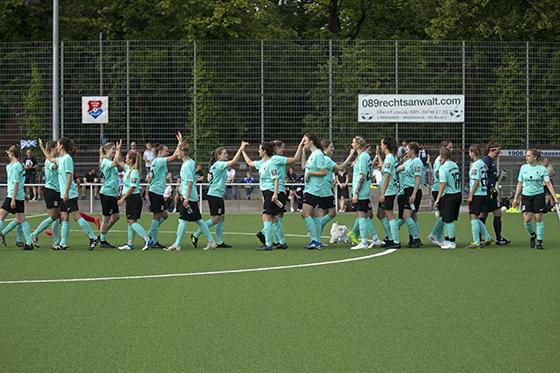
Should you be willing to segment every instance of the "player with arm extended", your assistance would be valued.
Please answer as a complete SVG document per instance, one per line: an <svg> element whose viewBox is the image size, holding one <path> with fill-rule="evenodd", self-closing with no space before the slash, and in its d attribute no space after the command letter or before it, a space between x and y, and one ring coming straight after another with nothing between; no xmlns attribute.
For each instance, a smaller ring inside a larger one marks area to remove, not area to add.
<svg viewBox="0 0 560 373"><path fill-rule="evenodd" d="M99 238L101 248L116 248L109 243L107 235L112 226L120 219L119 207L118 202L119 186L118 175L119 169L123 169L125 165L121 160L121 154L122 139L115 143L109 142L100 148L100 169L103 176L103 180L100 192L100 200L102 208L102 219L101 230Z"/></svg>
<svg viewBox="0 0 560 373"><path fill-rule="evenodd" d="M443 242L443 231L445 224L443 223L442 216L441 203L439 207L434 206L436 213L436 221L432 230L427 239L437 246L441 246ZM439 192L440 185L439 178L439 169L441 165L441 160L438 150L438 154L433 164L433 183L431 191L433 201L435 201ZM449 140L443 140L440 144L440 149L444 147L448 149L452 154L453 150L453 143Z"/></svg>
<svg viewBox="0 0 560 373"><path fill-rule="evenodd" d="M398 222L394 216L393 210L397 192L397 161L395 154L397 148L396 139L390 136L382 139L380 145L381 150L385 153L385 157L382 170L383 178L379 200L378 217L384 226L386 232L390 233L384 247L391 248L401 248L400 244Z"/></svg>

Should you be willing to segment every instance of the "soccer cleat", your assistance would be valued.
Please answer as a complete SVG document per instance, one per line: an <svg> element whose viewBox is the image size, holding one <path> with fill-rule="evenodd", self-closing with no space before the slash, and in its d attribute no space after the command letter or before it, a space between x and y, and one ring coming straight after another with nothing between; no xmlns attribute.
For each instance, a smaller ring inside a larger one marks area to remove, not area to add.
<svg viewBox="0 0 560 373"><path fill-rule="evenodd" d="M262 244L263 245L265 245L266 241L265 243L265 238L264 234L260 231L256 234L256 236Z"/></svg>
<svg viewBox="0 0 560 373"><path fill-rule="evenodd" d="M260 247L256 248L256 251L273 251L273 247L272 246L262 245Z"/></svg>
<svg viewBox="0 0 560 373"><path fill-rule="evenodd" d="M273 249L277 249L284 250L288 248L288 247L287 243L280 243L273 245Z"/></svg>
<svg viewBox="0 0 560 373"><path fill-rule="evenodd" d="M94 238L90 238L89 243L89 250L91 250L95 249L99 242L100 242L100 238L98 237Z"/></svg>
<svg viewBox="0 0 560 373"><path fill-rule="evenodd" d="M347 235L347 237L351 239L351 243L354 245L356 245L360 242L358 238L353 231L350 231Z"/></svg>
<svg viewBox="0 0 560 373"><path fill-rule="evenodd" d="M543 250L543 247L542 240L537 240L536 248L539 250Z"/></svg>
<svg viewBox="0 0 560 373"><path fill-rule="evenodd" d="M481 245L483 247L489 246L493 244L494 242L493 238L488 240L484 240Z"/></svg>
<svg viewBox="0 0 560 373"><path fill-rule="evenodd" d="M24 245L22 248L22 250L29 251L29 250L33 250L34 248L33 244L29 245L25 244Z"/></svg>
<svg viewBox="0 0 560 373"><path fill-rule="evenodd" d="M385 238L383 242L383 245L380 247L387 248L391 248L394 244L394 242L393 241L388 239L389 238Z"/></svg>
<svg viewBox="0 0 560 373"><path fill-rule="evenodd" d="M1 243L5 246L7 246L6 239L6 238L1 232L0 234L0 239Z"/></svg>
<svg viewBox="0 0 560 373"><path fill-rule="evenodd" d="M53 233L54 232L50 229L48 228L44 230L44 232L47 236L52 237Z"/></svg>
<svg viewBox="0 0 560 373"><path fill-rule="evenodd" d="M401 249L401 247L402 247L400 242L398 243L393 243L393 245L389 248L392 249Z"/></svg>
<svg viewBox="0 0 560 373"><path fill-rule="evenodd" d="M120 246L116 249L124 251L130 250L133 250L133 246L129 245L130 244L126 244L122 246Z"/></svg>
<svg viewBox="0 0 560 373"><path fill-rule="evenodd" d="M470 249L478 249L482 247L480 243L472 242L465 248Z"/></svg>
<svg viewBox="0 0 560 373"><path fill-rule="evenodd" d="M154 243L151 239L150 240L145 242L145 244L142 249L142 251L145 251L149 249Z"/></svg>
<svg viewBox="0 0 560 373"><path fill-rule="evenodd" d="M194 248L197 248L198 243L198 239L193 233L191 236L191 242Z"/></svg>
<svg viewBox="0 0 560 373"><path fill-rule="evenodd" d="M413 241L410 247L411 248L420 248L421 246L421 241L418 239L413 239Z"/></svg>
<svg viewBox="0 0 560 373"><path fill-rule="evenodd" d="M111 244L107 241L100 241L100 248L116 248L115 246Z"/></svg>
<svg viewBox="0 0 560 373"><path fill-rule="evenodd" d="M437 238L437 237L432 234L431 234L426 238L435 245L441 247L443 243L442 241Z"/></svg>
<svg viewBox="0 0 560 373"><path fill-rule="evenodd" d="M180 246L178 246L174 244L168 247L163 248L163 250L168 252L173 251L179 251L181 250Z"/></svg>
<svg viewBox="0 0 560 373"><path fill-rule="evenodd" d="M535 248L536 242L536 234L533 233L530 237L530 248Z"/></svg>
<svg viewBox="0 0 560 373"><path fill-rule="evenodd" d="M167 247L162 245L158 242L153 242L153 243L150 247L150 248L161 249L163 249Z"/></svg>
<svg viewBox="0 0 560 373"><path fill-rule="evenodd" d="M412 235L409 235L409 240L407 246L408 248L412 248L413 246L414 239L413 239Z"/></svg>
<svg viewBox="0 0 560 373"><path fill-rule="evenodd" d="M58 245L58 249L57 250L61 251L65 251L70 247L62 245Z"/></svg>
<svg viewBox="0 0 560 373"><path fill-rule="evenodd" d="M21 248L25 246L25 243L20 241L16 241L15 246Z"/></svg>
<svg viewBox="0 0 560 373"><path fill-rule="evenodd" d="M215 241L211 241L209 242L208 243L206 247L204 247L204 249L205 251L215 249L217 246Z"/></svg>
<svg viewBox="0 0 560 373"><path fill-rule="evenodd" d="M369 243L368 248L370 249L378 247L381 247L383 245L383 241L379 240L380 239L376 239L374 240L373 240Z"/></svg>
<svg viewBox="0 0 560 373"><path fill-rule="evenodd" d="M216 245L218 246L215 247L220 248L232 248L232 246L224 243L224 242L221 243Z"/></svg>
<svg viewBox="0 0 560 373"><path fill-rule="evenodd" d="M499 237L501 238L496 240L496 245L500 246L504 246L510 244L511 242L511 241L504 238L505 237Z"/></svg>
<svg viewBox="0 0 560 373"><path fill-rule="evenodd" d="M100 220L98 216L97 215L94 219L94 225L96 226L97 230L100 230L101 226Z"/></svg>
<svg viewBox="0 0 560 373"><path fill-rule="evenodd" d="M52 246L51 245L51 250L55 251L59 250L59 246L61 245L57 244Z"/></svg>
<svg viewBox="0 0 560 373"><path fill-rule="evenodd" d="M321 246L320 245L317 241L313 240L310 243L304 247L309 250L317 249Z"/></svg>
<svg viewBox="0 0 560 373"><path fill-rule="evenodd" d="M441 246L441 248L445 250L450 249L455 249L456 247L456 243L451 241L444 241Z"/></svg>
<svg viewBox="0 0 560 373"><path fill-rule="evenodd" d="M39 241L38 237L31 235L31 237L32 243L34 247L38 248L40 247L39 245Z"/></svg>
<svg viewBox="0 0 560 373"><path fill-rule="evenodd" d="M359 250L368 249L368 244L366 243L361 242L356 245L351 247L350 249L353 250Z"/></svg>

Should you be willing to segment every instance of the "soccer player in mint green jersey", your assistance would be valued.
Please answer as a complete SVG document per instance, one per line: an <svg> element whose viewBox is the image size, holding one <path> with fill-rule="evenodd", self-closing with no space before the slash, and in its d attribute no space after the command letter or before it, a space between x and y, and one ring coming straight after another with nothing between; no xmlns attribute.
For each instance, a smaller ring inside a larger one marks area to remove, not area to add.
<svg viewBox="0 0 560 373"><path fill-rule="evenodd" d="M100 200L102 208L102 220L100 236L100 248L116 248L109 243L107 235L112 226L119 220L120 216L118 204L119 185L118 176L119 169L124 169L124 164L121 160L121 152L122 140L118 140L116 144L111 142L106 144L100 148L100 169L103 176L103 182L100 191Z"/></svg>
<svg viewBox="0 0 560 373"><path fill-rule="evenodd" d="M6 166L7 180L7 195L0 210L0 240L6 246L6 241L5 236L12 230L18 226L22 227L25 240L23 250L32 250L33 248L29 223L25 220L25 202L24 181L25 173L23 164L21 162L21 149L19 145L13 145L8 149L7 153L10 163ZM4 229L3 224L8 214L15 214L15 220L10 222Z"/></svg>
<svg viewBox="0 0 560 373"><path fill-rule="evenodd" d="M128 226L127 228L128 236L127 244L117 248L120 250L133 250L135 235L138 234L144 241L144 250L153 245L153 243L144 228L137 222L141 217L143 201L140 192L141 192L140 183L141 177L140 173L141 167L141 158L138 152L130 150L125 157L125 162L123 180L122 196L117 202L120 207L126 201L126 215Z"/></svg>
<svg viewBox="0 0 560 373"><path fill-rule="evenodd" d="M259 186L263 196L263 209L262 213L263 229L263 233L265 237L265 243L256 249L258 251L269 251L273 250L273 225L276 221L277 217L283 209L283 205L279 199L279 184L278 171L275 163L271 158L274 152L274 146L272 142L262 142L259 146L258 152L261 160L257 161L252 161L244 150L242 153L246 162L249 166L254 167L259 171Z"/></svg>
<svg viewBox="0 0 560 373"><path fill-rule="evenodd" d="M183 201L179 207L179 222L177 230L176 241L170 247L163 249L166 251L180 251L182 242L186 231L187 222L195 222L207 238L208 243L204 250L212 249L216 247L216 243L213 238L209 228L203 220L199 208L199 198L197 190L196 182L195 161L189 157L189 145L184 141L179 147L180 151L179 156L183 163L180 172L180 181L181 179L180 191Z"/></svg>
<svg viewBox="0 0 560 373"><path fill-rule="evenodd" d="M61 233L60 244L52 249L57 250L68 250L68 240L70 228L69 221L70 215L77 222L80 227L87 235L89 239L89 249L93 250L99 242L99 240L88 223L80 215L78 203L78 193L76 184L74 180L74 163L71 154L75 154L75 148L74 143L70 138L63 137L58 140L57 149L57 156L56 158L47 151L41 139L39 139L39 145L46 159L53 163L55 163L58 171L58 181L61 199L60 203Z"/></svg>
<svg viewBox="0 0 560 373"><path fill-rule="evenodd" d="M443 242L443 233L444 225L441 215L441 207L436 209L434 205L436 216L436 223L435 223L432 231L427 238L430 242L440 247ZM432 199L435 202L438 194L440 185L439 182L439 168L441 165L441 161L438 151L438 155L435 160L433 164L433 184L431 189ZM440 144L440 148L446 147L452 154L453 150L453 143L448 140L443 140Z"/></svg>
<svg viewBox="0 0 560 373"><path fill-rule="evenodd" d="M45 178L44 197L48 214L49 216L43 220L31 235L32 240L35 246L39 248L38 239L39 234L52 224L53 240L53 244L52 248L56 248L60 242L60 190L58 180L58 172L56 164L46 159L44 165ZM54 141L49 141L46 145L46 151L53 157L57 157L56 149L57 143Z"/></svg>
<svg viewBox="0 0 560 373"><path fill-rule="evenodd" d="M210 184L207 194L207 198L211 219L206 220L206 224L209 228L215 225L216 239L217 248L231 248L232 246L225 243L223 239L225 215L224 193L227 176L227 169L234 166L238 162L241 157L242 152L249 143L242 141L240 146L233 159L228 161L228 153L225 147L220 147L214 150L210 162L210 168L208 176L208 180ZM191 237L192 244L196 248L198 244L199 237L203 232L199 228Z"/></svg>
<svg viewBox="0 0 560 373"><path fill-rule="evenodd" d="M434 204L436 208L441 205L441 216L442 220L445 225L446 235L445 239L441 245L441 249L456 249L456 244L455 240L456 234L456 230L455 221L458 220L460 207L462 202L462 197L460 181L460 172L456 163L451 160L451 153L449 149L445 148L440 148L440 157L441 165L438 171L439 175L440 188Z"/></svg>
<svg viewBox="0 0 560 373"><path fill-rule="evenodd" d="M471 243L467 248L475 249L484 246L490 245L493 241L484 223L479 219L484 207L488 193L487 188L487 167L485 163L481 158L481 148L477 145L471 145L469 148L469 155L472 161L469 172L469 195L467 201L469 208L469 215L471 226L472 237L473 239ZM481 242L481 236L485 241Z"/></svg>
<svg viewBox="0 0 560 373"><path fill-rule="evenodd" d="M400 248L399 229L398 222L395 218L393 211L395 201L397 193L397 168L398 164L395 155L397 148L397 144L395 138L389 136L381 140L380 147L384 153L385 157L382 169L383 179L380 192L378 213L377 215L384 227L387 237L384 247L391 248Z"/></svg>
<svg viewBox="0 0 560 373"><path fill-rule="evenodd" d="M543 243L544 227L543 214L546 213L546 206L544 185L546 185L553 198L557 208L559 208L558 200L547 169L539 163L541 160L541 153L535 149L529 149L526 154L526 164L520 168L513 206L519 206L519 196L521 193L521 209L525 226L529 233L530 239L530 247L534 248L536 243L537 249L543 249ZM536 223L536 235L533 223L534 219Z"/></svg>
<svg viewBox="0 0 560 373"><path fill-rule="evenodd" d="M399 221L399 227L406 223L409 230L409 242L408 247L413 248L420 248L421 244L418 225L414 217L415 212L419 210L422 197L422 191L420 187L423 171L423 164L418 155L421 147L415 142L408 142L405 150L404 159L406 159L402 165L398 166L397 170L399 175L399 192L398 197Z"/></svg>
<svg viewBox="0 0 560 373"><path fill-rule="evenodd" d="M309 159L305 160L306 156L305 151L302 155L302 164L305 170L304 181L304 199L301 213L312 241L304 247L310 250L323 248L320 240L321 222L319 213L317 209L319 206L321 190L323 186L323 179L327 173L324 156L321 143L318 137L314 134L310 133L306 133L303 138L304 144L304 149L311 152Z"/></svg>
<svg viewBox="0 0 560 373"><path fill-rule="evenodd" d="M150 171L148 193L150 204L150 210L153 215L150 229L148 234L153 242L152 248L166 248L158 242L158 233L161 226L168 217L168 213L165 207L165 199L163 195L167 184L167 175L168 171L167 164L178 158L179 152L179 147L183 140L182 135L179 131L176 136L178 142L175 150L171 156L169 156L169 148L162 144L155 145L155 150L156 158L153 159ZM142 249L147 250L148 246Z"/></svg>
<svg viewBox="0 0 560 373"><path fill-rule="evenodd" d="M283 223L283 217L288 200L285 189L286 177L286 170L287 166L301 160L301 156L303 149L303 138L299 144L295 154L293 157L288 157L284 156L284 151L285 145L283 141L279 140L271 141L274 149L274 154L271 159L275 166L278 174L278 180L279 184L278 193L278 199L283 206L273 220L273 249L287 249L288 245L285 239ZM264 229L255 234L263 246L266 244ZM247 163L250 164L247 161L253 162L245 151L243 154Z"/></svg>

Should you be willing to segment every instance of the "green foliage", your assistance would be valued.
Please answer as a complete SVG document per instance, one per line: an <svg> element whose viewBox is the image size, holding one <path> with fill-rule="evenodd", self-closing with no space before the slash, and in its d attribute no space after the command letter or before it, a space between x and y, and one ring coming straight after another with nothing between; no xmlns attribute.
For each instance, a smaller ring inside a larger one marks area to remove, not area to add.
<svg viewBox="0 0 560 373"><path fill-rule="evenodd" d="M44 81L36 64L35 63L31 65L31 79L24 100L24 105L25 117L24 121L25 125L25 133L27 138L36 139L40 137L44 139L47 132L45 127L46 123L44 121L47 110L46 99L46 94L44 85Z"/></svg>

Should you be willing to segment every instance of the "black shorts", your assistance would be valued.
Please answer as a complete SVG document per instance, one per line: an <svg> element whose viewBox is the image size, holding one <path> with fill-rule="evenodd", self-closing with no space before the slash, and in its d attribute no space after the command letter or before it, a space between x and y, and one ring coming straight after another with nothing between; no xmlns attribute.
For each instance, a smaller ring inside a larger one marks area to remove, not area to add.
<svg viewBox="0 0 560 373"><path fill-rule="evenodd" d="M314 208L316 208L320 203L320 197L317 196L309 193L304 193L303 203L311 206Z"/></svg>
<svg viewBox="0 0 560 373"><path fill-rule="evenodd" d="M478 215L484 211L484 206L486 202L487 196L485 195L474 195L472 200L469 205L469 214L471 214Z"/></svg>
<svg viewBox="0 0 560 373"><path fill-rule="evenodd" d="M70 213L77 211L79 211L78 202L78 197L70 199L66 202L62 199L61 198L60 205L60 210L61 212Z"/></svg>
<svg viewBox="0 0 560 373"><path fill-rule="evenodd" d="M432 197L434 202L435 202L439 193L438 191L432 191ZM440 203L437 208L440 214L441 217L442 215L442 209L441 200Z"/></svg>
<svg viewBox="0 0 560 373"><path fill-rule="evenodd" d="M11 204L12 198L10 198L6 197L1 208L9 212L10 214L23 213L25 212L25 201L23 200L16 200L15 208L13 209L11 208Z"/></svg>
<svg viewBox="0 0 560 373"><path fill-rule="evenodd" d="M35 172L31 172L31 173L25 175L24 183L27 184L34 184L36 180L36 174Z"/></svg>
<svg viewBox="0 0 560 373"><path fill-rule="evenodd" d="M49 188L45 188L44 191L44 199L46 204L46 208L49 209L59 209L61 201L60 194L60 193L56 191Z"/></svg>
<svg viewBox="0 0 560 373"><path fill-rule="evenodd" d="M414 190L415 189L411 187L409 187L404 189L404 194L398 195L397 200L398 205L399 217L403 215L405 209L410 210L417 211L419 210L420 205L422 198L422 190L418 188L413 205L414 203L414 210L410 204L410 198Z"/></svg>
<svg viewBox="0 0 560 373"><path fill-rule="evenodd" d="M319 203L319 207L324 210L328 210L332 208L335 208L335 204L334 195L332 196L324 197L320 197Z"/></svg>
<svg viewBox="0 0 560 373"><path fill-rule="evenodd" d="M118 214L119 212L118 201L117 197L109 196L102 194L100 194L100 200L102 208L102 215L105 216L110 216L114 214Z"/></svg>
<svg viewBox="0 0 560 373"><path fill-rule="evenodd" d="M286 192L278 192L278 199L279 199L281 203L282 201L283 207L281 208L281 212L285 212L287 211L286 208L288 200L288 198Z"/></svg>
<svg viewBox="0 0 560 373"><path fill-rule="evenodd" d="M345 198L349 198L349 192L348 187L343 188L337 187L338 196L339 198L343 197Z"/></svg>
<svg viewBox="0 0 560 373"><path fill-rule="evenodd" d="M485 198L485 203L484 203L482 212L487 214L497 210L501 207L497 198L494 198L489 195Z"/></svg>
<svg viewBox="0 0 560 373"><path fill-rule="evenodd" d="M454 194L447 194L443 196L440 201L442 212L442 219L444 223L451 223L458 220L461 205L462 201L462 193L456 193Z"/></svg>
<svg viewBox="0 0 560 373"><path fill-rule="evenodd" d="M224 200L223 198L209 195L207 197L210 213L211 216L215 216L224 215L225 213L225 209Z"/></svg>
<svg viewBox="0 0 560 373"><path fill-rule="evenodd" d="M371 202L369 199L366 199L362 200L358 200L357 203L353 204L352 205L352 211L359 211L367 213L368 211L372 210Z"/></svg>
<svg viewBox="0 0 560 373"><path fill-rule="evenodd" d="M188 207L185 207L183 203L180 203L179 208L179 219L191 222L195 222L202 219L201 212L200 214L199 206L197 201L189 201L188 203Z"/></svg>
<svg viewBox="0 0 560 373"><path fill-rule="evenodd" d="M379 202L378 207L384 210L389 211L393 211L394 207L394 203L396 196L397 195L392 195L390 196L385 196L385 202L383 203Z"/></svg>
<svg viewBox="0 0 560 373"><path fill-rule="evenodd" d="M264 214L273 216L278 215L282 212L282 208L280 208L277 204L272 202L272 200L273 192L268 190L264 190L262 191L263 199L263 209L262 213Z"/></svg>
<svg viewBox="0 0 560 373"><path fill-rule="evenodd" d="M522 213L537 213L542 214L547 212L546 205L546 193L542 193L537 195L532 196L528 196L522 195L521 208Z"/></svg>
<svg viewBox="0 0 560 373"><path fill-rule="evenodd" d="M163 196L149 191L148 196L149 194L150 208L150 212L154 213L154 214L163 212L165 209L165 200Z"/></svg>
<svg viewBox="0 0 560 373"><path fill-rule="evenodd" d="M137 194L133 194L129 195L126 199L126 207L125 211L127 219L132 220L137 220L141 218L142 209L143 201L141 196L138 192Z"/></svg>

